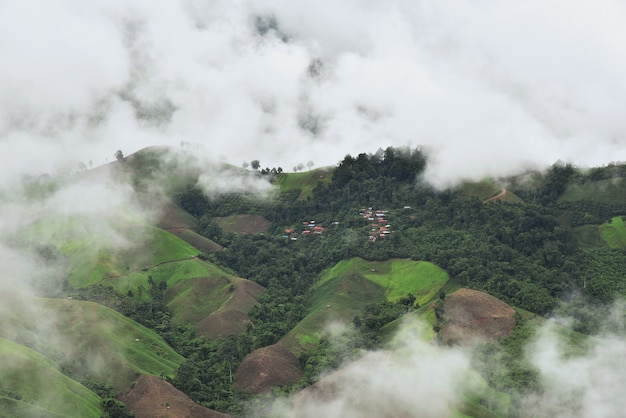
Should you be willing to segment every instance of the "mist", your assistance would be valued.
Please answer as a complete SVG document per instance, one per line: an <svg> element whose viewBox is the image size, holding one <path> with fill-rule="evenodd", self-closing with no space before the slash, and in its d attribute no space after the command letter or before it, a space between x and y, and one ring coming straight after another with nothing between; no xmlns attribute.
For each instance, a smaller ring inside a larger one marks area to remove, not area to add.
<svg viewBox="0 0 626 418"><path fill-rule="evenodd" d="M68 162L104 164L118 148L128 154L148 145L178 146L182 140L200 146L212 157L239 165L242 160L259 159L263 167L282 166L285 170L312 159L317 166L334 165L348 153L375 152L379 147L408 145L429 150L431 161L426 176L434 185L445 186L461 180L509 174L529 167L542 167L561 159L580 165L598 165L624 159L622 148L626 139L622 116L626 110L626 24L626 7L619 1L604 0L591 4L561 1L487 4L471 2L399 1L385 5L363 0L338 4L324 0L307 6L280 0L147 2L54 0L43 5L35 1L3 2L0 9L0 59L4 64L0 70L0 149L5 158L0 179L7 180L17 173L51 171Z"/></svg>
<svg viewBox="0 0 626 418"><path fill-rule="evenodd" d="M140 244L145 237L124 235L117 226L121 218L141 224L159 214L139 205L130 186L104 175L92 183L71 182L49 190L42 200L30 200L26 189L11 185L71 175L81 163L90 168L109 165L118 149L128 155L149 145L190 146L203 162L227 162L240 167L242 161L260 160L262 167L281 167L286 171L310 160L318 167L337 164L344 156L394 146L420 147L430 156L425 179L439 188L488 176L499 177L565 160L580 166L595 166L625 160L626 130L626 4L617 0L601 0L589 3L560 0L492 3L463 1L403 0L383 4L367 0L352 0L340 3L323 0L308 4L277 0L199 1L47 0L0 1L0 234L0 301L28 305L40 282L54 283L65 277L64 265L39 260L36 248L24 248L17 237L35 229L41 219L75 224L62 240L83 240L96 251L102 243L87 240L94 235L118 249ZM384 394L406 412L422 406L422 416L441 416L459 403L467 388L457 377L469 373L469 356L461 350L439 348L409 338L397 363L384 352L371 353L341 376L364 384L353 391L347 389L335 403L302 405L303 410L359 415L346 401L357 393ZM625 406L618 390L626 386L620 360L625 355L623 335L603 335L584 358L567 358L548 331L529 353L548 389L542 397L527 399L529 412L537 405L553 405L550 416L616 416ZM201 175L198 186L209 195L233 190L269 193L269 186L252 176L222 177L210 170ZM26 308L25 316L45 318L54 335L54 319L46 309ZM423 376L438 375L437 386ZM394 409L384 403L382 413Z"/></svg>

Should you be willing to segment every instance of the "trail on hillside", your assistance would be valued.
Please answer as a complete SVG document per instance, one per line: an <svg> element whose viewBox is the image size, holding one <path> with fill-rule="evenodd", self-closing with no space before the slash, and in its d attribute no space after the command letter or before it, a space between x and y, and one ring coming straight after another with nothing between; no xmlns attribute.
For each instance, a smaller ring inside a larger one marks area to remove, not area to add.
<svg viewBox="0 0 626 418"><path fill-rule="evenodd" d="M149 269L163 265L172 263L192 260L196 259L200 259L196 256L193 256L189 257L180 259L163 261L153 265L149 267L145 266L142 268ZM130 275L131 273L135 273L141 269L135 269L134 271L127 273L125 273L121 274L108 276L107 279L114 279L124 277Z"/></svg>
<svg viewBox="0 0 626 418"><path fill-rule="evenodd" d="M498 194L487 199L483 201L483 204L502 198L503 196L507 194L507 189L505 188L503 188L501 192Z"/></svg>

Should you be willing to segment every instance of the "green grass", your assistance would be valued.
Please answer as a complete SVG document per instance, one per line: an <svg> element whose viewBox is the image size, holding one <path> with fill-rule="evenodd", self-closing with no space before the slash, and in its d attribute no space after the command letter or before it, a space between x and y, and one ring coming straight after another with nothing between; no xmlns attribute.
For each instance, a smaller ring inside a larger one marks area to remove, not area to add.
<svg viewBox="0 0 626 418"><path fill-rule="evenodd" d="M325 167L304 172L296 173L282 173L277 176L275 184L278 185L281 192L287 192L296 190L300 190L299 199L304 199L309 196L312 196L312 190L320 181L324 183L330 183L332 176L332 169Z"/></svg>
<svg viewBox="0 0 626 418"><path fill-rule="evenodd" d="M184 359L174 351L154 332L113 310L92 302L61 299L34 299L25 301L21 300L7 304L7 313L0 327L1 336L21 344L26 344L46 356L57 365L78 379L89 377L109 384L120 390L124 389L141 374L172 376Z"/></svg>
<svg viewBox="0 0 626 418"><path fill-rule="evenodd" d="M448 281L448 275L444 270L432 263L423 261L419 262L408 259L397 259L381 262L369 262L359 258L354 258L349 260L342 260L324 274L316 285L317 289L330 279L353 272L361 275L371 281L378 284L384 288L387 300L395 302L411 293L415 296L419 304L427 303Z"/></svg>
<svg viewBox="0 0 626 418"><path fill-rule="evenodd" d="M411 293L415 295L420 304L426 303L435 297L448 279L447 273L432 263L414 261L406 259L398 259L381 262L372 262L357 258L343 260L324 272L314 287L310 312L281 342L294 351L316 344L321 337L326 326L332 322L351 323L354 317L361 314L367 305L385 300L395 302ZM398 325L390 325L390 331ZM426 335L427 339L433 335Z"/></svg>
<svg viewBox="0 0 626 418"><path fill-rule="evenodd" d="M71 343L72 358L67 367L76 368L75 374L83 373L86 366L90 375L115 387L119 390L125 388L140 374L172 376L184 359L179 355L154 332L113 310L92 302L48 299L43 301L45 307L56 315L59 333L63 343ZM67 347L60 346L56 349L68 350Z"/></svg>
<svg viewBox="0 0 626 418"><path fill-rule="evenodd" d="M312 296L312 304L309 314L301 321L281 340L281 344L296 352L310 347L318 343L326 328L333 323L350 324L355 316L361 314L366 306L385 299L384 289L380 286L353 272L346 273L343 268L334 268L329 271L316 287Z"/></svg>
<svg viewBox="0 0 626 418"><path fill-rule="evenodd" d="M179 322L196 324L197 323L212 313L222 309L225 304L232 295L230 281L225 277L215 276L182 281L169 292L174 297L168 298L168 307L172 313L172 319Z"/></svg>
<svg viewBox="0 0 626 418"><path fill-rule="evenodd" d="M198 255L199 250L169 232L134 221L122 220L115 227L115 232L110 228L95 228L90 230L86 219L70 218L41 220L32 226L25 237L36 245L45 244L54 245L60 253L69 259L68 283L75 288L83 288L102 282L113 282L115 278L148 270L163 263L181 260L188 260Z"/></svg>
<svg viewBox="0 0 626 418"><path fill-rule="evenodd" d="M612 218L610 222L603 224L599 226L599 234L603 241L607 243L610 248L622 248L626 247L626 228L623 219L620 215Z"/></svg>
<svg viewBox="0 0 626 418"><path fill-rule="evenodd" d="M181 239L170 233L161 229L156 228L152 228L153 236L149 244L153 259L152 261L154 265L174 260L180 260L192 258L197 255L199 251L194 247Z"/></svg>
<svg viewBox="0 0 626 418"><path fill-rule="evenodd" d="M11 416L20 417L35 416L58 417L100 417L102 413L100 405L101 398L80 384L61 373L51 361L38 352L17 343L0 337L0 356L2 360L0 367L0 416Z"/></svg>
<svg viewBox="0 0 626 418"><path fill-rule="evenodd" d="M382 286L385 290L387 299L392 302L396 302L410 293L414 295L417 301L420 305L426 302L439 292L441 288L448 280L448 274L436 265L429 262L408 260L403 259L401 260L392 260L388 262L379 263L367 273L363 274L366 278ZM372 272L372 269L377 271Z"/></svg>
<svg viewBox="0 0 626 418"><path fill-rule="evenodd" d="M502 191L501 187L491 180L485 180L480 182L469 182L463 183L460 187L461 192L464 196L469 197L476 197L481 200L484 200L491 197L496 195Z"/></svg>

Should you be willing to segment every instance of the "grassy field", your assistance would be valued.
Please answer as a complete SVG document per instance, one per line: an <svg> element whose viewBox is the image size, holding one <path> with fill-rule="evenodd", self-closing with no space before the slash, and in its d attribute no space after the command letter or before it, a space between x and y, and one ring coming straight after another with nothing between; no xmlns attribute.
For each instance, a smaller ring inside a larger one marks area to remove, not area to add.
<svg viewBox="0 0 626 418"><path fill-rule="evenodd" d="M416 296L418 303L423 304L433 299L448 280L447 273L432 263L401 259L382 262L371 262L358 258L341 261L325 272L314 287L310 312L281 342L290 349L296 351L317 343L328 325L334 322L351 323L354 317L361 314L367 305L384 300L395 302L411 293ZM394 330L396 325L389 328Z"/></svg>
<svg viewBox="0 0 626 418"><path fill-rule="evenodd" d="M484 200L491 197L496 195L502 191L502 187L498 186L496 183L491 180L485 180L478 182L466 182L459 186L462 194L467 197L476 197L481 200Z"/></svg>
<svg viewBox="0 0 626 418"><path fill-rule="evenodd" d="M608 223L603 224L599 226L599 234L603 241L607 243L610 248L622 248L626 247L626 228L623 219L620 215L612 218Z"/></svg>
<svg viewBox="0 0 626 418"><path fill-rule="evenodd" d="M176 236L164 230L156 228L152 228L152 239L147 243L152 254L152 264L156 265L174 260L180 260L189 259L198 255L199 250ZM142 250L145 251L146 247Z"/></svg>
<svg viewBox="0 0 626 418"><path fill-rule="evenodd" d="M326 183L330 183L332 176L332 168L324 167L304 172L296 173L282 173L277 176L275 184L278 185L281 192L300 190L299 199L306 199L307 197L312 195L312 191L319 181Z"/></svg>
<svg viewBox="0 0 626 418"><path fill-rule="evenodd" d="M446 272L434 264L427 262L419 262L404 259L378 263L369 263L370 271L364 274L366 278L380 285L384 288L387 299L392 302L396 302L401 298L406 296L410 293L414 295L419 304L425 303L438 293L441 288L448 280L448 276Z"/></svg>
<svg viewBox="0 0 626 418"><path fill-rule="evenodd" d="M217 277L210 277L196 278L183 281L172 287L166 296L168 307L172 313L173 320L185 323L190 323L195 324L214 312L220 309L225 302L229 299L231 292L230 288L231 282L225 277Z"/></svg>
<svg viewBox="0 0 626 418"><path fill-rule="evenodd" d="M78 380L88 377L110 384L120 390L125 389L140 374L171 376L184 359L176 353L155 333L113 310L92 302L62 299L16 298L4 302L6 312L0 325L0 336L20 344L24 344L44 355L59 368Z"/></svg>
<svg viewBox="0 0 626 418"><path fill-rule="evenodd" d="M350 324L355 316L361 314L367 305L384 299L384 288L356 274L349 274L345 276L338 276L326 281L314 291L311 312L279 342L294 352L317 344L327 328L337 324Z"/></svg>
<svg viewBox="0 0 626 418"><path fill-rule="evenodd" d="M149 278L157 285L163 282L167 284L165 301L172 310L174 321L194 324L217 310L229 297L229 279L233 275L215 265L197 258L199 250L173 234L161 229L143 225L129 224L123 231L134 237L138 237L139 241L126 247L114 248L106 242L89 242L77 240L64 240L58 225L46 226L45 238L54 239L61 253L69 258L69 284L75 288L83 288L99 283L105 286L110 286L122 294L131 295L137 299L148 299L150 287ZM95 241L98 237L89 239ZM44 229L43 225L38 229Z"/></svg>
<svg viewBox="0 0 626 418"><path fill-rule="evenodd" d="M0 337L0 357L2 361L0 368L0 416L11 417L33 417L37 416L54 417L99 417L103 414L100 405L101 398L80 384L61 373L52 362L41 354L25 346Z"/></svg>

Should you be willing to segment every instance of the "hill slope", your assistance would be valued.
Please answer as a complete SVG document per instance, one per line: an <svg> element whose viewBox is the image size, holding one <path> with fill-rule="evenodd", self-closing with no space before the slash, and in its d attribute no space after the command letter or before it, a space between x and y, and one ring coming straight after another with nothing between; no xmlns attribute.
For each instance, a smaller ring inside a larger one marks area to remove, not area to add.
<svg viewBox="0 0 626 418"><path fill-rule="evenodd" d="M67 417L77 416L84 417L100 417L102 413L100 405L100 399L97 395L60 372L50 360L33 350L17 343L0 337L0 356L2 360L0 367L0 416L26 417L30 416Z"/></svg>
<svg viewBox="0 0 626 418"><path fill-rule="evenodd" d="M361 314L367 305L385 300L395 302L411 293L415 296L418 303L422 304L432 299L449 279L443 270L431 263L401 259L397 259L381 262L371 262L358 258L341 261L327 271L315 285L309 314L288 334L279 342L292 350L298 351L317 343L324 332L324 328L334 323L351 323L354 317Z"/></svg>
<svg viewBox="0 0 626 418"><path fill-rule="evenodd" d="M119 390L125 388L141 374L172 376L184 358L176 353L155 333L113 310L92 302L56 299L34 299L26 302L28 307L19 306L24 300L14 303L0 328L0 335L17 343L28 345L49 358L51 362L79 380L88 378L109 384Z"/></svg>

